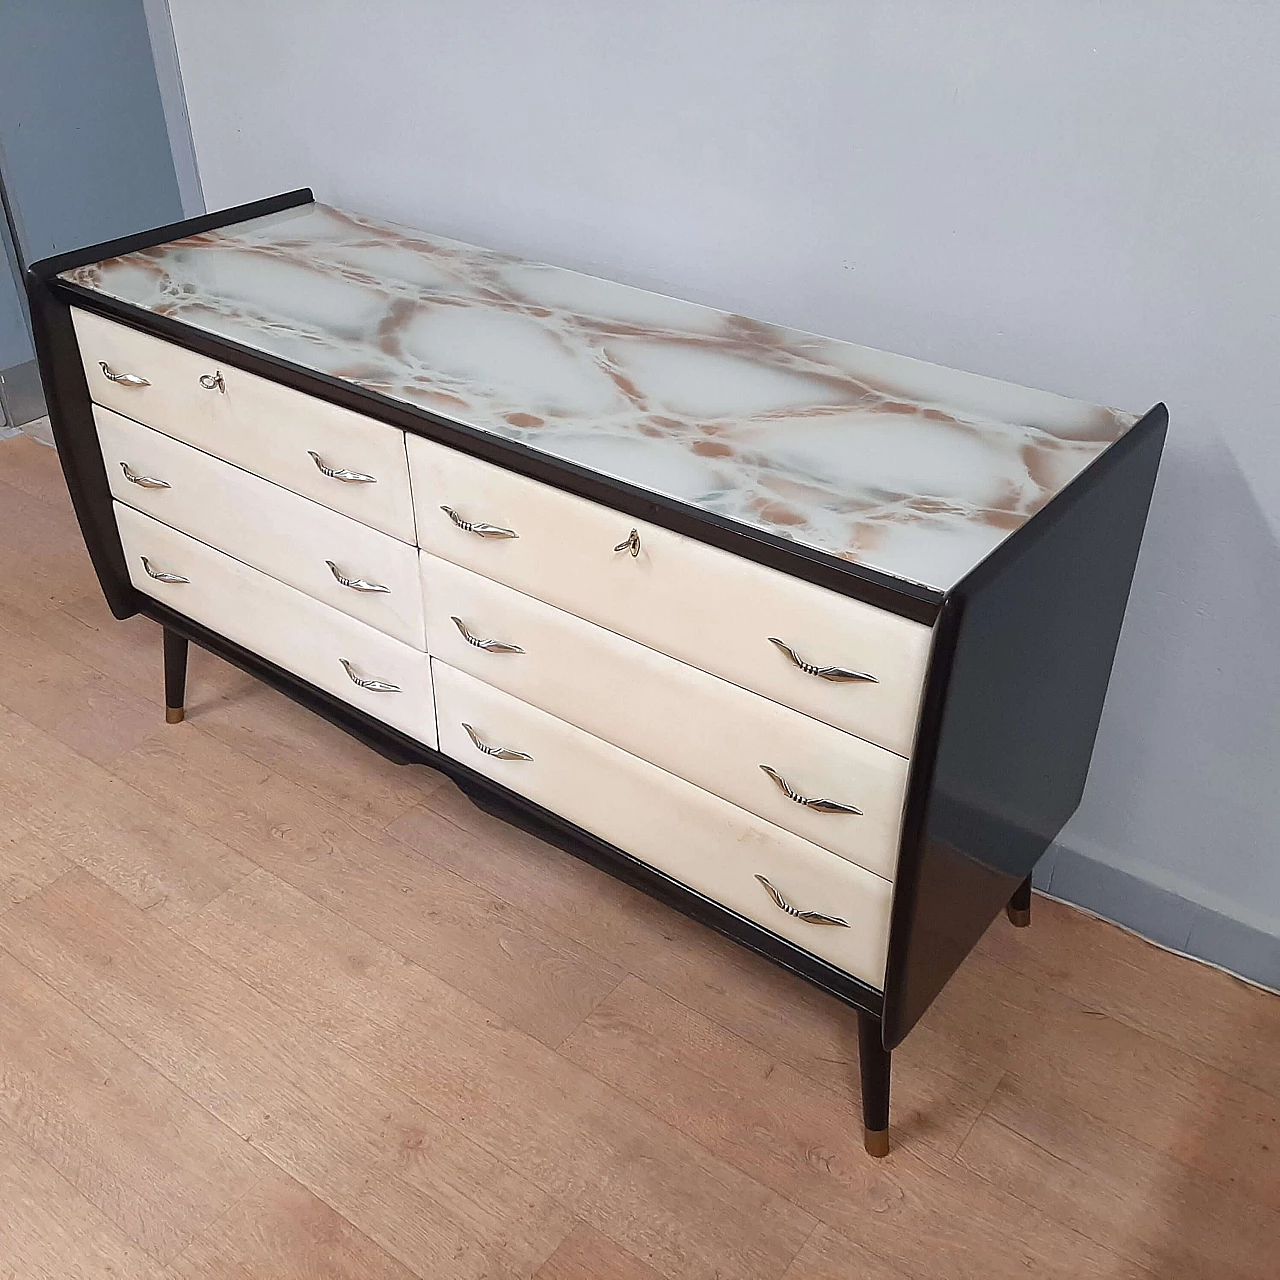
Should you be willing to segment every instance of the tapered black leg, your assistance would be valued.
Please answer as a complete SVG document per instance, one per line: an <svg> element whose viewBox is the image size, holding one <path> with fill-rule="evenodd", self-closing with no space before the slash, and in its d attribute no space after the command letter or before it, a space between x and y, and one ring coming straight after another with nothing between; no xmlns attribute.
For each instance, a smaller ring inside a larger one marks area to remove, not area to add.
<svg viewBox="0 0 1280 1280"><path fill-rule="evenodd" d="M1031 920L1031 905L1032 883L1031 878L1027 877L1019 886L1007 903L1006 913L1011 923L1016 927L1028 927Z"/></svg>
<svg viewBox="0 0 1280 1280"><path fill-rule="evenodd" d="M187 639L166 628L163 632L163 639L166 721L171 724L180 723L185 717L185 694L188 647Z"/></svg>
<svg viewBox="0 0 1280 1280"><path fill-rule="evenodd" d="M889 1150L890 1054L883 1046L881 1021L872 1015L858 1011L859 1053L864 1121L864 1145L869 1154L878 1158L886 1156Z"/></svg>

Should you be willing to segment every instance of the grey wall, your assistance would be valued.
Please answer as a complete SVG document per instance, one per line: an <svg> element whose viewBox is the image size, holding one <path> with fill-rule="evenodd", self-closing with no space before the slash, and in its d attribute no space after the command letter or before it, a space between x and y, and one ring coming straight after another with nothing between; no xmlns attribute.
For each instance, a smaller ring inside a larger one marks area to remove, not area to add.
<svg viewBox="0 0 1280 1280"><path fill-rule="evenodd" d="M175 39L167 0L141 0L150 39L154 65L184 217L194 217L206 211L191 134Z"/></svg>
<svg viewBox="0 0 1280 1280"><path fill-rule="evenodd" d="M8 435L30 422L44 416L45 406L36 363L22 281L22 269L0 198L0 436ZM0 197L5 193L0 182ZM0 178L4 168L0 162Z"/></svg>
<svg viewBox="0 0 1280 1280"><path fill-rule="evenodd" d="M1280 347L1280 167L1278 160L1280 5L1212 0L1130 0L1125 4L838 0L467 3L170 0L200 169L210 208L309 183L321 197L457 236L1006 379L1138 410L1166 398L1173 426L1086 797L1058 852L1051 887L1181 946L1216 928L1280 937L1280 688L1275 640L1280 626L1280 445L1271 386Z"/></svg>
<svg viewBox="0 0 1280 1280"><path fill-rule="evenodd" d="M142 0L39 0L35 3L0 4L0 144L6 188L16 208L22 249L27 261L170 222L183 214Z"/></svg>
<svg viewBox="0 0 1280 1280"><path fill-rule="evenodd" d="M32 359L33 353L13 268L4 243L0 242L0 372ZM7 241L7 228L0 214L0 241Z"/></svg>

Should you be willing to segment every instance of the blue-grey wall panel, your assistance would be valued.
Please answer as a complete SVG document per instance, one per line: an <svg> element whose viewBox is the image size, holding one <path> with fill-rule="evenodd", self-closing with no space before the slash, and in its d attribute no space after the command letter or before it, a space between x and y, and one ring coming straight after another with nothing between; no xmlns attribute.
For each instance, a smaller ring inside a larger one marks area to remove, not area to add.
<svg viewBox="0 0 1280 1280"><path fill-rule="evenodd" d="M9 234L7 221L0 209L0 371L10 369L33 359L33 350L25 312L19 292L20 272Z"/></svg>
<svg viewBox="0 0 1280 1280"><path fill-rule="evenodd" d="M6 187L17 212L23 255L29 261L179 219L182 209L142 0L41 0L31 3L0 4L0 147Z"/></svg>
<svg viewBox="0 0 1280 1280"><path fill-rule="evenodd" d="M7 262L0 256L0 372L34 358L14 278Z"/></svg>

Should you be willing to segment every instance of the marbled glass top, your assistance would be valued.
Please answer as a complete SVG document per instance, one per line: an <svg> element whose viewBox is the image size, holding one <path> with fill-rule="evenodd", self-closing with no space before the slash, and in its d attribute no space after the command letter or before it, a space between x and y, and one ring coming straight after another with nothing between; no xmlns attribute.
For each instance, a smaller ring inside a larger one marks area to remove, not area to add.
<svg viewBox="0 0 1280 1280"><path fill-rule="evenodd" d="M715 310L313 204L66 272L69 281L261 351L374 390L840 558L943 591L952 585L1128 429L1135 416Z"/></svg>

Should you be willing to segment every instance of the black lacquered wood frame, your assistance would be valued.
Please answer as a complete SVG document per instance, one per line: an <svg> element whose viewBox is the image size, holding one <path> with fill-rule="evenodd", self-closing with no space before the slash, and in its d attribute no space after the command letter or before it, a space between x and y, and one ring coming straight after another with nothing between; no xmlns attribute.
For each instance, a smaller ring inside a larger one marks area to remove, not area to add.
<svg viewBox="0 0 1280 1280"><path fill-rule="evenodd" d="M901 1041L1032 868L1074 809L1083 788L1166 429L1167 411L1159 404L949 592L939 593L773 536L404 403L57 279L69 269L310 203L311 190L303 189L46 260L29 268L28 289L42 376L68 488L96 571L115 617L143 614L278 689L394 761L425 764L449 775L474 801L607 871L788 969L860 1011L863 1041L872 1017L886 1051ZM73 305L556 487L933 628L934 639L910 777L894 897L885 991L872 988L453 759L425 746L133 589L126 567L70 314ZM887 1056L883 1099L877 1086L873 1110L887 1107Z"/></svg>

